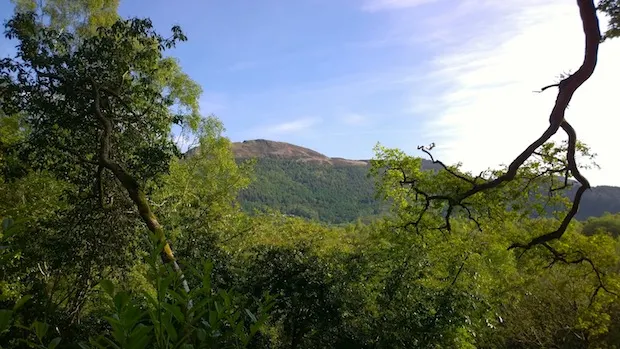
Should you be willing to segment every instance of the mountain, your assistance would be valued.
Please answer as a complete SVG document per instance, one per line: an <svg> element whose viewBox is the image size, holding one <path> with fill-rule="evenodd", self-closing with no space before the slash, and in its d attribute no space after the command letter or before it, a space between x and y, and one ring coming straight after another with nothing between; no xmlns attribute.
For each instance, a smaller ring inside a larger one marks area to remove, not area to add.
<svg viewBox="0 0 620 349"><path fill-rule="evenodd" d="M373 179L367 176L370 165L368 161L331 158L312 150L287 143L264 140L253 140L233 144L233 150L238 160L255 158L257 162L255 166L255 179L248 189L242 191L239 198L242 205L248 212L257 209L272 208L288 214L334 223L351 222L360 217L367 217L381 214L385 208L375 199Z"/></svg>
<svg viewBox="0 0 620 349"><path fill-rule="evenodd" d="M313 150L283 142L272 141L260 139L233 143L233 151L236 157L240 159L255 158L259 159L268 158L286 160L292 160L309 163L324 165L349 166L368 166L368 160L349 160L341 158L331 158L324 155Z"/></svg>
<svg viewBox="0 0 620 349"><path fill-rule="evenodd" d="M255 179L248 189L241 191L239 198L242 206L248 211L267 208L277 209L283 213L315 219L331 223L341 223L352 222L359 218L366 218L381 215L388 207L375 199L374 178L368 178L369 160L352 160L329 157L313 150L288 143L259 139L233 143L233 152L238 160L253 158L257 161L255 169ZM602 216L605 212L616 213L620 212L620 187L601 186L593 188L584 194L577 219ZM422 169L437 169L437 165L428 160L423 160ZM577 187L573 187L568 196L573 197Z"/></svg>

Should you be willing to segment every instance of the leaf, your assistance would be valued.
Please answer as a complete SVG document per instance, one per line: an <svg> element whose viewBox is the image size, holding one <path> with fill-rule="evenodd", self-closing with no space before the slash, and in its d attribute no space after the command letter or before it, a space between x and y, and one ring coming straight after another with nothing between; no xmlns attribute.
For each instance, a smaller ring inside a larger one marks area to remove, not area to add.
<svg viewBox="0 0 620 349"><path fill-rule="evenodd" d="M46 323L35 321L31 326L31 328L33 328L35 332L35 334L40 341L42 341L45 336L46 335L49 328L49 325Z"/></svg>
<svg viewBox="0 0 620 349"><path fill-rule="evenodd" d="M90 347L84 342L79 342L78 345L81 349L90 349ZM101 348L101 346L97 344L93 344L98 347Z"/></svg>
<svg viewBox="0 0 620 349"><path fill-rule="evenodd" d="M5 218L3 221L2 226L2 230L3 238L8 238L15 234L19 232L22 227L22 223L25 219L22 219L15 221L10 218Z"/></svg>
<svg viewBox="0 0 620 349"><path fill-rule="evenodd" d="M107 280L102 280L100 283L100 285L106 293L112 297L114 296L114 289L115 289L114 285L111 281L106 279Z"/></svg>
<svg viewBox="0 0 620 349"><path fill-rule="evenodd" d="M151 326L147 326L142 324L138 324L130 336L128 340L127 347L129 349L138 349L145 348L149 344L150 338L149 334L153 328Z"/></svg>
<svg viewBox="0 0 620 349"><path fill-rule="evenodd" d="M60 343L61 339L60 337L56 337L49 343L48 348L49 349L55 349L58 345Z"/></svg>
<svg viewBox="0 0 620 349"><path fill-rule="evenodd" d="M13 308L13 311L16 311L22 307L26 302L32 298L32 296L30 295L26 295L22 297L16 302L16 303Z"/></svg>
<svg viewBox="0 0 620 349"><path fill-rule="evenodd" d="M185 303L186 299L187 298L183 295L178 293L173 290L168 290L168 294L179 304L181 304Z"/></svg>
<svg viewBox="0 0 620 349"><path fill-rule="evenodd" d="M211 276L213 268L213 264L209 261L208 261L204 263L203 270L203 279L202 281L204 290L206 291L211 291Z"/></svg>
<svg viewBox="0 0 620 349"><path fill-rule="evenodd" d="M258 321L254 314L248 309L246 309L248 308L244 309L247 315L249 316L253 323L256 323Z"/></svg>
<svg viewBox="0 0 620 349"><path fill-rule="evenodd" d="M0 333L4 332L10 328L13 312L13 311L5 309L0 309Z"/></svg>
<svg viewBox="0 0 620 349"><path fill-rule="evenodd" d="M113 299L114 301L115 306L118 312L120 312L125 306L128 302L130 298L128 294L125 292L120 292L115 295Z"/></svg>
<svg viewBox="0 0 620 349"><path fill-rule="evenodd" d="M176 318L179 322L183 322L185 318L183 314L178 306L166 303L162 303L162 307Z"/></svg>
<svg viewBox="0 0 620 349"><path fill-rule="evenodd" d="M178 334L172 322L172 316L168 315L163 318L162 321L168 335L172 341L176 341L178 337Z"/></svg>
<svg viewBox="0 0 620 349"><path fill-rule="evenodd" d="M205 341L206 337L206 331L204 329L200 328L196 330L197 337L200 342Z"/></svg>

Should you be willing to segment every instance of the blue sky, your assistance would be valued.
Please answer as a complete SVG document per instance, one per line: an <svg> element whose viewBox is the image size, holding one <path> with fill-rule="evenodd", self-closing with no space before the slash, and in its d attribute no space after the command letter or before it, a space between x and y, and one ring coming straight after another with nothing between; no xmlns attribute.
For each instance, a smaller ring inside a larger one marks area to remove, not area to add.
<svg viewBox="0 0 620 349"><path fill-rule="evenodd" d="M161 33L173 25L180 24L190 40L174 50L185 71L204 88L200 109L205 114L216 114L223 122L232 141L261 138L290 142L311 148L327 155L358 159L372 157L372 147L378 142L419 156L416 146L437 142L437 156L448 162L462 161L467 169L477 171L509 161L545 128L556 93L535 94L531 91L554 82L558 74L578 67L582 59L583 38L576 3L569 0L306 0L202 0L152 1L121 0L120 13L124 16L150 17ZM612 41L601 48L600 61L594 76L576 95L567 114L581 138L597 152L601 170L587 172L594 184L620 185L620 165L616 158L620 143L616 139L620 121L615 115L615 83L620 77L620 67L616 67L620 51L619 43ZM0 0L0 13L10 13L8 0Z"/></svg>
<svg viewBox="0 0 620 349"><path fill-rule="evenodd" d="M153 1L149 7L141 7L137 1L123 1L121 14L149 16L162 29L179 23L190 39L175 51L186 71L203 86L205 92L201 104L203 112L216 114L224 121L228 136L235 141L259 138L279 140L310 147L326 154L355 158L370 158L374 144L381 140L396 146L412 140L423 138L418 123L423 116L405 110L410 92L403 87L422 74L427 59L432 53L432 49L421 46L415 50L405 49L392 22L392 13L381 15L363 10L359 2L324 0L263 0L259 1L176 1L173 6L170 1ZM416 12L416 17L423 18L433 11Z"/></svg>

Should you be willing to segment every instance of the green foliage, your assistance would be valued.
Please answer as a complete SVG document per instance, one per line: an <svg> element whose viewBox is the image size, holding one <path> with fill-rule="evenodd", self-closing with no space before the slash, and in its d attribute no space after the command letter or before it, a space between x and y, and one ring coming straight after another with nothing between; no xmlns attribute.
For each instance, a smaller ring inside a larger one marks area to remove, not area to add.
<svg viewBox="0 0 620 349"><path fill-rule="evenodd" d="M286 214L333 223L345 223L354 221L358 218L377 215L382 212L382 205L375 200L373 182L368 176L368 167L356 165L351 166L341 165L319 164L288 159L262 158L257 160L255 167L255 178L251 185L240 193L239 199L244 209L248 212L269 208L278 210Z"/></svg>
<svg viewBox="0 0 620 349"><path fill-rule="evenodd" d="M79 343L80 348L168 348L172 347L191 348L246 348L252 339L264 325L275 300L267 294L261 294L247 307L247 300L235 292L214 289L211 282L212 266L211 262L205 262L201 271L194 271L202 282L193 288L191 293L185 294L176 273L172 273L165 267L159 265L159 252L156 248L148 260L150 268L147 276L151 282L151 288L135 294L117 289L111 280L102 280L99 285L104 292L101 296L107 303L107 314L103 317L109 325L110 330L108 335L100 335ZM29 327L21 325L19 319L14 323L13 314L32 297L26 296L15 303L11 310L0 310L0 340L7 336L9 348L24 343L33 348L54 348L62 341L62 337L55 337L44 344L52 334L49 324L35 320ZM20 328L23 338L12 338Z"/></svg>
<svg viewBox="0 0 620 349"><path fill-rule="evenodd" d="M596 233L606 233L610 234L615 237L620 236L620 214L611 214L607 213L601 217L593 217L584 222L583 227L583 233L587 235L592 235Z"/></svg>
<svg viewBox="0 0 620 349"><path fill-rule="evenodd" d="M112 145L115 156L126 169L143 180L151 179L164 172L176 148L168 136L172 122L194 122L198 118L197 99L200 89L195 83L189 84L185 75L179 72L169 58L162 58L162 50L174 46L176 42L185 38L178 28L173 28L173 37L167 40L155 33L149 20L119 21L109 28L101 28L96 36L85 39L75 50L70 49L72 34L60 34L54 30L35 24L32 14L18 14L8 22L7 38L17 38L20 42L16 59L3 61L0 65L0 78L6 82L8 95L2 105L8 116L19 111L32 129L28 134L24 160L36 168L43 167L53 169L57 176L70 181L82 181L96 177L97 168L91 164L99 152L99 121L93 111L93 83L103 89L102 107L107 114L120 116L113 119L113 129L122 131L122 137L116 136Z"/></svg>
<svg viewBox="0 0 620 349"><path fill-rule="evenodd" d="M229 140L222 136L223 126L217 118L211 117L202 120L198 131L193 134L200 144L192 150L192 154L173 161L168 174L162 177L152 191L152 200L158 214L165 223L169 238L176 244L180 258L205 258L200 253L210 249L205 245L217 237L225 240L244 238L238 232L247 229L247 223L237 206L236 199L239 191L247 186L250 180L251 162L237 165L232 154Z"/></svg>
<svg viewBox="0 0 620 349"><path fill-rule="evenodd" d="M38 0L11 0L15 5L15 9L17 13L32 12L37 14L41 23L45 20L49 21L49 26L57 30L68 31L83 37L94 35L98 27L107 27L112 25L118 18L117 10L119 5L120 0L48 0L44 1Z"/></svg>
<svg viewBox="0 0 620 349"><path fill-rule="evenodd" d="M607 15L609 19L609 25L604 35L604 39L609 39L614 38L620 36L620 1L616 0L601 0L598 5L598 10L601 11Z"/></svg>
<svg viewBox="0 0 620 349"><path fill-rule="evenodd" d="M327 340L332 332L339 324L339 307L344 298L336 292L335 283L339 281L331 265L312 252L308 246L301 245L291 248L283 247L259 246L255 248L255 255L250 259L243 287L257 297L264 289L273 294L278 295L270 321L276 332L272 335L284 346L293 348L302 347L329 347L331 343Z"/></svg>
<svg viewBox="0 0 620 349"><path fill-rule="evenodd" d="M247 189L240 191L239 201L246 212L264 211L268 208L277 210L285 214L336 224L355 222L358 218L365 222L385 215L388 211L386 203L382 200L383 194L377 192L373 177L380 173L368 166L340 164L333 165L293 159L273 158L258 158L254 170L254 179ZM576 218L581 220L602 215L606 211L615 213L620 211L620 188L605 186L592 188L583 195L581 206ZM534 211L536 215L552 216L554 211L564 211L565 201L555 198L556 202L547 202L548 189L562 187L563 178L548 178L545 182L539 182L540 189L529 188L529 199L538 203L535 207L527 203ZM562 164L561 159L555 159L554 164L543 168L538 163L536 170L562 176L560 169ZM438 170L438 165L424 159L419 159L421 170ZM565 190L556 192L568 198L574 197L577 188L574 184ZM545 157L550 159L559 155L560 148L557 147ZM581 145L587 160L591 155L588 150ZM514 202L515 207L520 209L520 203ZM382 162L377 169L387 164Z"/></svg>
<svg viewBox="0 0 620 349"><path fill-rule="evenodd" d="M149 20L114 20L117 1L55 1L44 2L17 1L19 14L7 23L7 36L18 39L18 57L0 61L1 106L0 121L0 344L2 348L425 348L615 348L620 339L620 244L617 214L571 223L562 239L519 253L506 248L516 241L527 241L555 227L567 200L563 195L550 195L548 189L563 185L556 178L565 166L565 144L546 144L519 170L515 181L470 197L465 205L450 198L463 194L477 181L492 179L507 169L489 170L478 176L463 172L459 165L442 167L398 150L378 146L370 168L361 166L320 165L279 158L237 163L217 117L200 118L198 108L199 86L183 73L176 59L163 57L163 50L186 38L177 27L169 40L154 32ZM121 177L99 170L105 124L97 117L95 99L111 124L109 155L136 180L142 206L129 199ZM198 147L182 157L170 136L173 124L180 124L185 136L198 142ZM160 264L160 254L167 243L156 235L165 228L178 256L176 263ZM162 222L147 241L142 216L158 215ZM577 148L589 162L594 156L582 143ZM261 209L257 215L245 214L236 199L240 197L246 210ZM376 220L346 224L362 216L380 216Z"/></svg>
<svg viewBox="0 0 620 349"><path fill-rule="evenodd" d="M150 258L150 267L149 278L152 283L152 289L136 295L123 291L116 291L112 282L105 280L100 284L109 297L109 308L113 311L106 319L111 327L111 336L102 336L90 343L98 348L167 348L173 347L190 348L215 348L219 347L234 348L246 347L266 321L270 309L273 305L273 298L262 293L257 299L263 298L258 304L252 304L253 309L243 307L242 298L234 292L214 289L211 282L212 266L210 262L205 262L201 271L195 271L197 277L201 280L200 284L194 286L189 294L185 294L178 279L179 275L158 265L159 253L153 253Z"/></svg>

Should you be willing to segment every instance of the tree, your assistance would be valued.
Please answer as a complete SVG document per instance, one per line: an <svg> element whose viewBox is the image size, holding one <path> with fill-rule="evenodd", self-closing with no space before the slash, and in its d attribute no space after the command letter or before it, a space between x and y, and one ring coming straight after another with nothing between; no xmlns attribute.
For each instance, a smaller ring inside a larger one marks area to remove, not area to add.
<svg viewBox="0 0 620 349"><path fill-rule="evenodd" d="M609 26L607 30L604 35L603 39L605 40L613 38L620 36L620 1L616 0L601 0L599 4L598 9L609 17Z"/></svg>
<svg viewBox="0 0 620 349"><path fill-rule="evenodd" d="M186 39L179 27L173 27L171 38L165 38L154 32L150 20L119 20L109 28L101 27L95 36L85 38L76 47L73 34L46 27L36 22L34 13L16 14L7 24L7 38L20 41L15 59L3 59L0 64L0 83L3 88L3 110L6 115L21 114L28 130L26 141L20 149L23 161L33 168L50 170L57 178L80 187L82 196L97 197L101 208L105 209L119 193L112 190L117 183L126 191L142 220L163 246L162 259L166 262L174 262L174 256L166 240L163 229L152 211L144 190L145 185L167 171L170 160L178 151L170 136L171 124L196 126L199 118L197 99L202 89L184 74L174 60L162 56L163 51Z"/></svg>
<svg viewBox="0 0 620 349"><path fill-rule="evenodd" d="M37 22L40 24L47 22L50 27L56 30L69 32L74 34L77 38L95 35L98 27L109 27L119 19L117 12L120 0L11 0L15 5L15 12L21 13L33 12L37 14Z"/></svg>
<svg viewBox="0 0 620 349"><path fill-rule="evenodd" d="M588 149L578 142L576 132L565 117L565 111L578 88L590 78L596 67L599 45L602 39L594 0L577 0L585 38L585 53L582 65L574 73L563 76L560 82L543 87L540 92L557 86L558 92L555 104L550 114L548 128L504 169L499 171L486 171L477 176L460 171L458 167L447 166L440 161L434 159L430 152L435 145L418 147L443 169L443 175L453 178L445 182L446 186L438 187L420 179L419 176L402 174L401 184L411 189L423 203L420 215L408 223L414 226L421 224L425 221L423 217L429 208L442 211L444 218L443 223L434 227L450 231L450 218L463 213L475 222L485 207L478 204L479 200L491 193L511 187L515 189L515 184L530 183L531 179L546 177L552 179L563 176L563 183L558 186L550 185L549 190L551 196L554 192L572 185L571 180L576 180L579 185L568 211L561 220L558 227L541 235L530 237L524 242L514 241L508 248L526 251L537 246L541 246L548 250L555 259L568 263L582 263L583 259L566 259L566 254L555 249L549 242L561 239L578 210L582 195L591 187L588 181L581 173L575 156L579 151L591 157ZM620 15L620 4L614 0L602 2L600 8L611 17L611 25L605 37L613 37L619 34L617 28ZM552 144L547 141L562 128L568 138L565 144L554 149Z"/></svg>

